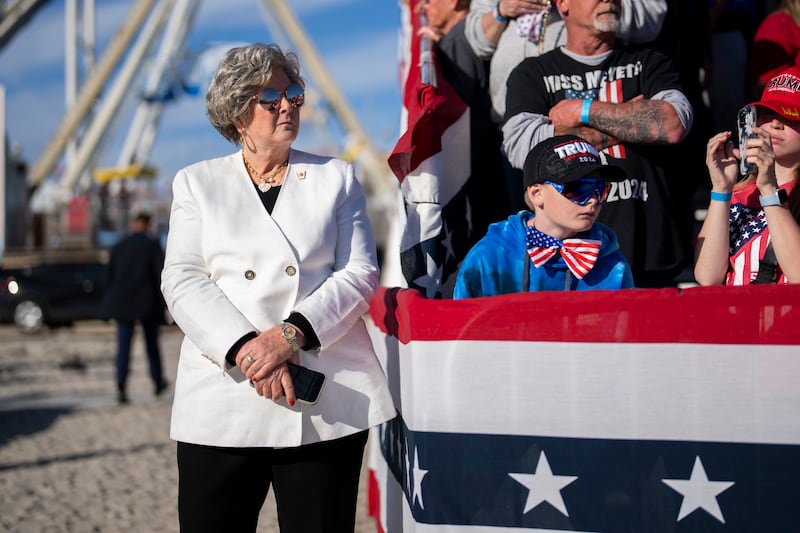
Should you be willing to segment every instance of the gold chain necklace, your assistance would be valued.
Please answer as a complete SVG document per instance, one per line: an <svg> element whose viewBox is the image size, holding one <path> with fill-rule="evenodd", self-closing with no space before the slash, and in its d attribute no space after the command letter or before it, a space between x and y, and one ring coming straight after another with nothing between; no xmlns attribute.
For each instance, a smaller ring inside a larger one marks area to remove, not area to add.
<svg viewBox="0 0 800 533"><path fill-rule="evenodd" d="M254 169L245 157L244 152L242 152L243 160L246 168L249 174L261 182L257 184L257 188L264 194L274 186L278 176L283 169L288 166L288 159L267 174L262 174Z"/></svg>

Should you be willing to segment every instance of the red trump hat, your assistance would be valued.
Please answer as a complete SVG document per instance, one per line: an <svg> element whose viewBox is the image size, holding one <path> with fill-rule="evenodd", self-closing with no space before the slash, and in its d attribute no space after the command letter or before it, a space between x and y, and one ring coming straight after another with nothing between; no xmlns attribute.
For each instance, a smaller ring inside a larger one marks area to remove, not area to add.
<svg viewBox="0 0 800 533"><path fill-rule="evenodd" d="M791 67L771 79L765 87L760 101L754 102L752 105L768 108L789 120L794 121L800 121L800 68L795 67Z"/></svg>

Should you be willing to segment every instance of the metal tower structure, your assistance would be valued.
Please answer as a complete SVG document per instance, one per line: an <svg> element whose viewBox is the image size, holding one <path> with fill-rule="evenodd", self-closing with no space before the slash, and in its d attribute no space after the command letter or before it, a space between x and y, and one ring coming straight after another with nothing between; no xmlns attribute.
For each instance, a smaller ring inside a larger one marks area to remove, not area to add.
<svg viewBox="0 0 800 533"><path fill-rule="evenodd" d="M95 178L104 181L152 175L149 169L149 157L165 104L162 94L178 82L178 73L186 51L186 42L201 0L136 0L124 22L89 74L53 135L29 171L28 184L35 187L46 181L63 157L64 171L60 178L58 199L66 199L76 192L87 190L90 185L85 178L93 173L102 139L107 135L126 98L132 93L129 89L140 75L144 75L143 97L139 102L114 168L94 171ZM344 149L360 166L359 176L371 202L371 217L378 227L382 226L394 204L395 183L385 159L378 152L323 63L312 42L284 0L256 0L266 15L275 18L276 25L286 32L293 48L301 58L304 70L347 134L351 144ZM21 20L42 4L28 0ZM67 42L67 69L75 69L75 61L69 62L70 46ZM19 26L20 22L7 32L8 38ZM14 4L22 4L25 0L15 0ZM113 83L108 82L115 72ZM68 37L75 34L68 29ZM75 72L67 72L67 79Z"/></svg>
<svg viewBox="0 0 800 533"><path fill-rule="evenodd" d="M46 0L11 0L2 2L0 6L0 49L12 38L15 33L27 23L36 12L41 7L46 3Z"/></svg>

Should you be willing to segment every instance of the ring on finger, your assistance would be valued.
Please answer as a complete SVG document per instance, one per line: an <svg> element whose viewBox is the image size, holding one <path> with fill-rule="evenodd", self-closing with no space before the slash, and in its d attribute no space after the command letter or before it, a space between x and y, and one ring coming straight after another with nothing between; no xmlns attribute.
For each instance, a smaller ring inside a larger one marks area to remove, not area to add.
<svg viewBox="0 0 800 533"><path fill-rule="evenodd" d="M254 358L250 355L248 354L245 359L248 363L252 364L255 362Z"/></svg>

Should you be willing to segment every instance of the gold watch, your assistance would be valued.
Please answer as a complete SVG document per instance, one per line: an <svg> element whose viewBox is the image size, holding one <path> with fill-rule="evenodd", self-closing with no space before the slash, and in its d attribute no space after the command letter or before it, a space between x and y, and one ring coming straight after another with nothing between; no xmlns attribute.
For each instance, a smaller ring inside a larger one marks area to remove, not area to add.
<svg viewBox="0 0 800 533"><path fill-rule="evenodd" d="M291 351L294 355L299 352L299 347L297 337L297 328L293 325L287 322L284 322L281 327L281 333L282 337L286 340L289 345Z"/></svg>

